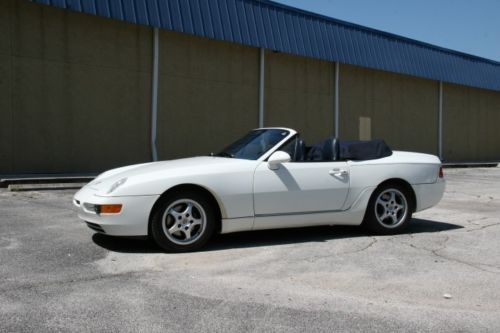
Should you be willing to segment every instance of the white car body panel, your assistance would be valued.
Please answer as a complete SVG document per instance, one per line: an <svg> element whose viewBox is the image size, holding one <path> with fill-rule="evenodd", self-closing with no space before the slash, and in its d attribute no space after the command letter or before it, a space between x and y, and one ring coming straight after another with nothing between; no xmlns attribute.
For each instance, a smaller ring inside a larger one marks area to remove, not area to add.
<svg viewBox="0 0 500 333"><path fill-rule="evenodd" d="M201 186L210 191L217 199L223 208L222 216L233 218L253 216L253 196L252 191L253 173L257 165L262 162L237 159L231 159L219 157L195 157L190 158L158 162L140 165L122 172L114 173L108 177L98 178L86 186L96 190L96 195L105 197L110 196L116 197L127 196L160 195L168 189L181 184L192 184ZM107 190L117 181L124 178L128 178L126 182L112 193L107 195Z"/></svg>
<svg viewBox="0 0 500 333"><path fill-rule="evenodd" d="M76 194L73 202L78 208L78 217L84 221L97 224L108 234L118 236L142 236L148 234L149 213L155 203L158 199L160 195L138 196L114 197L109 196L107 197L97 196L95 190L89 187L84 187ZM85 204L122 204L123 208L120 214L114 215L96 214L95 212L85 208Z"/></svg>
<svg viewBox="0 0 500 333"><path fill-rule="evenodd" d="M265 162L261 163L256 169L254 177L254 195L255 215L260 216L305 213L324 211L339 211L343 208L349 189L348 162L332 162L301 163L291 162L283 163L278 170L271 170ZM347 172L342 176L341 171ZM338 175L332 173L337 171Z"/></svg>
<svg viewBox="0 0 500 333"><path fill-rule="evenodd" d="M221 233L265 229L319 225L360 225L371 195L378 185L389 179L402 179L411 185L415 194L417 211L437 205L443 195L445 183L438 175L442 163L436 156L424 154L394 151L390 157L365 161L299 162L283 162L277 170L271 170L265 160L296 132L288 129L290 134L258 160L248 160L217 157L198 157L134 165L111 170L102 174L75 194L74 200L80 219L100 225L106 234L121 236L144 236L148 234L148 226L151 210L162 194L176 186L188 184L199 186L209 191L215 198L221 211L222 223ZM123 209L118 215L97 214L84 208L86 204L123 204ZM108 193L113 184L122 179L127 180L112 192Z"/></svg>

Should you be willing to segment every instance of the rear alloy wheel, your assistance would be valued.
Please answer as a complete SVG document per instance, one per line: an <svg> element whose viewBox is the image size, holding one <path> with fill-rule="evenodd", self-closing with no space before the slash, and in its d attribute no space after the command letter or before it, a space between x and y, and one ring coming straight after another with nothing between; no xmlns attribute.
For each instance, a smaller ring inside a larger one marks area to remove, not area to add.
<svg viewBox="0 0 500 333"><path fill-rule="evenodd" d="M181 194L179 194L163 199L153 215L151 229L154 240L157 244L168 252L179 252L192 251L204 246L214 232L215 218L214 209L205 197L197 193Z"/></svg>
<svg viewBox="0 0 500 333"><path fill-rule="evenodd" d="M406 189L398 184L387 184L377 189L373 194L367 209L363 223L370 231L379 234L393 234L401 231L407 227L412 216L413 208L412 198L408 194Z"/></svg>

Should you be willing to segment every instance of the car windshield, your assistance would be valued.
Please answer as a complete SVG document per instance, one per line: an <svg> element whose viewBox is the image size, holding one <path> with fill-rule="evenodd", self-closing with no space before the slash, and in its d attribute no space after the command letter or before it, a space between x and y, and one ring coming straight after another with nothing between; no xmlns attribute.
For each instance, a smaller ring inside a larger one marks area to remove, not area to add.
<svg viewBox="0 0 500 333"><path fill-rule="evenodd" d="M285 138L290 132L286 130L276 129L258 129L250 132L242 138L233 143L227 147L221 152L215 156L234 158L252 160L256 160Z"/></svg>

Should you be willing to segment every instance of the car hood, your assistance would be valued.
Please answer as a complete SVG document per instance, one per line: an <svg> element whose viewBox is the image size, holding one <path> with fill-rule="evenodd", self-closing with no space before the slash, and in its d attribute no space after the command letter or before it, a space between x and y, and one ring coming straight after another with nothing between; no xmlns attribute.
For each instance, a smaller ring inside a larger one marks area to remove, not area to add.
<svg viewBox="0 0 500 333"><path fill-rule="evenodd" d="M205 156L203 157L196 157L148 163L132 165L114 169L104 172L86 186L99 192L100 195L108 195L112 186L116 183L123 180L123 185L119 188L128 186L153 179L162 179L175 177L213 173L215 171L227 170L235 166L257 162L255 161L237 159L212 156Z"/></svg>

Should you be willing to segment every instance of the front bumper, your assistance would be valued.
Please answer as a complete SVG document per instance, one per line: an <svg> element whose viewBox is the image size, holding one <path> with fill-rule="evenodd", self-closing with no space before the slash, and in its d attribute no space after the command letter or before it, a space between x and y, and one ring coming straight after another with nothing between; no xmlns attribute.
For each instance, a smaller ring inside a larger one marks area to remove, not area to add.
<svg viewBox="0 0 500 333"><path fill-rule="evenodd" d="M417 204L416 211L421 211L427 209L436 205L440 202L444 194L446 181L440 177L435 183L430 184L426 184L412 185L415 192Z"/></svg>
<svg viewBox="0 0 500 333"><path fill-rule="evenodd" d="M148 226L150 213L153 206L160 195L107 197L96 195L97 191L89 187L85 187L76 193L73 199L73 203L78 209L78 217L89 224L88 225L92 229L105 234L116 236L148 236ZM97 214L91 207L94 205L104 205L107 204L122 204L121 212L117 214Z"/></svg>

